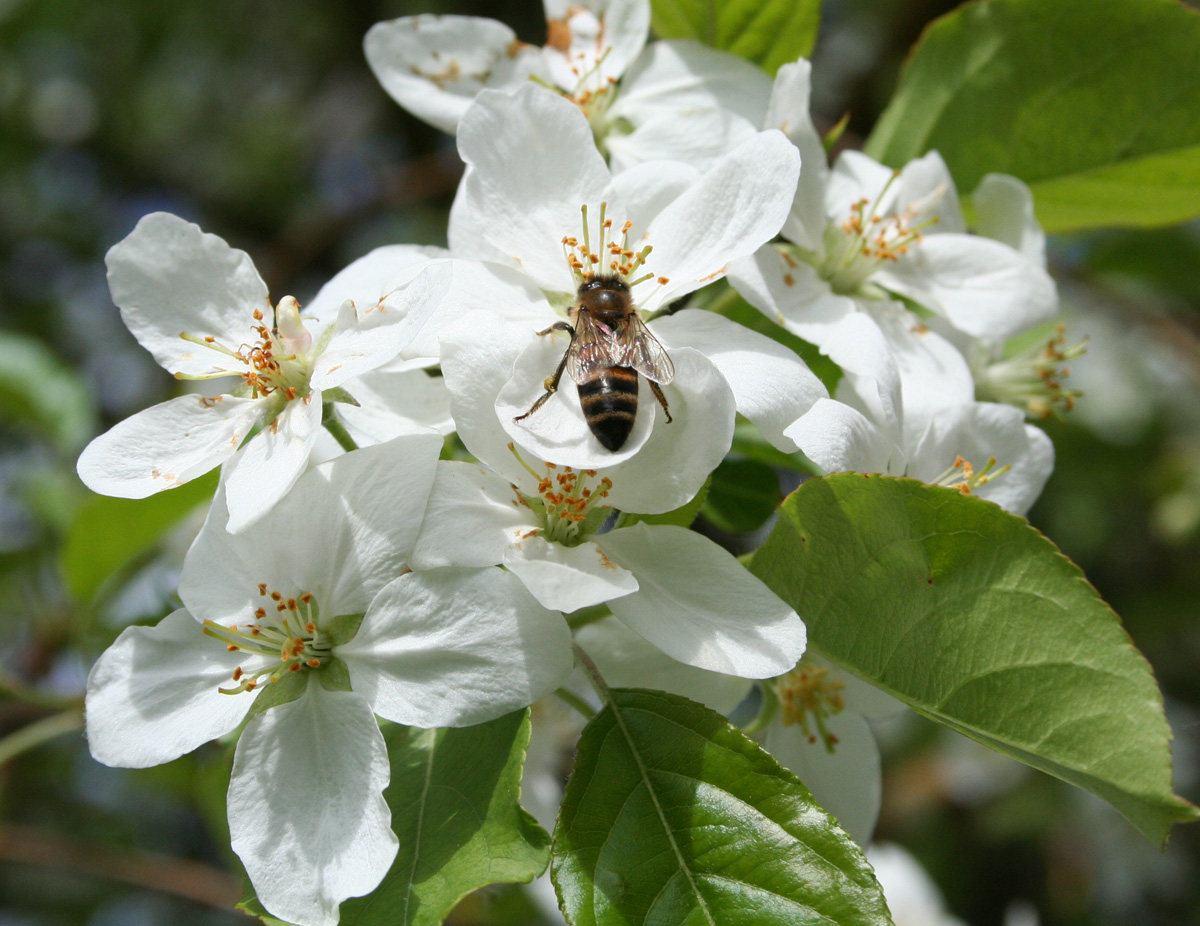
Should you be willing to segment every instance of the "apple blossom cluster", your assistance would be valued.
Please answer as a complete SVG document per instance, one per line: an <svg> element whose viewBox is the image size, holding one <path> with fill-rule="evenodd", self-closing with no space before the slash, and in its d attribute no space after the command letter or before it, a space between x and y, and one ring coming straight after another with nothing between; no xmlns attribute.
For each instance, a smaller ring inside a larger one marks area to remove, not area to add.
<svg viewBox="0 0 1200 926"><path fill-rule="evenodd" d="M390 771L378 719L425 728L472 725L527 706L572 683L576 646L592 656L610 684L681 690L725 712L757 704L748 725L861 843L869 841L879 800L878 756L867 721L899 705L806 651L804 621L720 545L669 517L693 501L730 450L739 415L773 448L824 471L878 472L958 487L1021 514L1035 501L1054 464L1050 440L1026 419L1072 402L1056 371L1075 352L1057 340L1031 354L1005 357L1004 342L1053 319L1057 304L1028 190L1012 177L989 175L974 195L975 228L968 229L949 170L933 152L895 172L852 150L830 163L808 111L809 63L786 64L773 82L750 63L688 41L650 41L646 0L595 0L583 7L547 0L548 44L533 48L494 21L429 15L378 24L366 36L367 58L386 91L417 116L456 136L465 171L449 217L448 249L383 246L344 268L304 307L289 294L273 301L247 254L171 214L149 214L106 257L112 295L128 328L168 371L197 389L139 413L95 439L78 460L80 478L96 492L134 499L173 488L220 466L220 486L179 578L180 608L153 627L128 628L94 666L87 686L87 733L93 756L111 766L144 767L172 760L211 739L238 737L227 805L232 841L266 910L301 926L336 924L341 901L373 891L398 853L384 794ZM842 368L833 396L793 350L720 314L718 294L739 296Z"/></svg>

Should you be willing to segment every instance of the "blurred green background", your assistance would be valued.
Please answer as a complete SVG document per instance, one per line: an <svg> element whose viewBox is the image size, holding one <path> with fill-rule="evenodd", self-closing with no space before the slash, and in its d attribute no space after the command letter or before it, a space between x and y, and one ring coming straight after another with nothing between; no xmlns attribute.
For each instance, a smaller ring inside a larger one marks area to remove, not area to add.
<svg viewBox="0 0 1200 926"><path fill-rule="evenodd" d="M0 926L249 923L228 909L240 894L241 876L223 831L228 752L212 744L166 767L135 772L110 770L89 759L77 714L88 667L123 626L166 614L202 484L139 504L92 497L74 476L74 459L91 436L138 409L169 396L176 385L124 329L105 284L103 256L147 212L167 209L250 252L276 299L290 292L305 302L334 271L378 244L444 243L446 214L461 169L451 140L405 114L379 88L362 59L361 38L375 21L418 12L453 12L502 18L529 42L543 39L542 9L535 1L427 3L239 0L0 0L0 636ZM1200 798L1200 227L1051 239L1051 256L1071 337L1090 336L1090 354L1075 365L1073 381L1088 394L1066 421L1047 425L1058 449L1058 467L1031 519L1083 567L1156 670L1176 737L1177 788L1188 799ZM1179 828L1162 855L1101 802L914 717L880 730L886 748L885 803L878 836L907 846L931 870L954 913L972 926L1039 921L1047 926L1200 924L1200 827ZM850 112L845 144L859 143L886 102L903 56L926 22L954 5L930 0L827 1L814 64L814 110L823 129ZM502 925L541 922L522 893L501 887L467 899L451 922Z"/></svg>

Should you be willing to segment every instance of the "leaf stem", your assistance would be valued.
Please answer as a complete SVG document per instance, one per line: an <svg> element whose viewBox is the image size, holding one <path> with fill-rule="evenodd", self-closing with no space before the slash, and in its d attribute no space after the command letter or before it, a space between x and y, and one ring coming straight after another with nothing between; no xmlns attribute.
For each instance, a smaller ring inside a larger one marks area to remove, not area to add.
<svg viewBox="0 0 1200 926"><path fill-rule="evenodd" d="M589 655L577 643L573 643L573 650L577 661L584 670L585 674L602 701L606 705L611 704L611 694L609 688L596 665Z"/></svg>
<svg viewBox="0 0 1200 926"><path fill-rule="evenodd" d="M348 452L359 449L357 444L348 432L338 416L332 403L324 403L322 411L322 424L344 450Z"/></svg>
<svg viewBox="0 0 1200 926"><path fill-rule="evenodd" d="M596 711L580 696L566 688L560 688L554 693L566 703L575 709L587 719L590 720L596 716Z"/></svg>
<svg viewBox="0 0 1200 926"><path fill-rule="evenodd" d="M0 668L0 694L5 694L21 702L50 710L59 711L78 706L82 700L80 696L60 696L41 692L26 685Z"/></svg>
<svg viewBox="0 0 1200 926"><path fill-rule="evenodd" d="M17 756L61 735L81 730L85 726L82 712L76 708L31 723L0 740L0 767Z"/></svg>

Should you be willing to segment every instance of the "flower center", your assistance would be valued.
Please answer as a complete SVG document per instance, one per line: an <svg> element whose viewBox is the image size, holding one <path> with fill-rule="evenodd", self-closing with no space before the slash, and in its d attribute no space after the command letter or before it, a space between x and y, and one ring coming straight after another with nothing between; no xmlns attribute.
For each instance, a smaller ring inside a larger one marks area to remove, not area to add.
<svg viewBox="0 0 1200 926"><path fill-rule="evenodd" d="M1011 358L985 365L976 375L978 393L981 400L995 401L1023 407L1029 416L1046 419L1057 413L1071 411L1082 392L1064 387L1064 382L1070 375L1070 368L1063 364L1086 353L1087 338L1066 347L1065 325L1059 324L1053 337L1043 345L1033 347Z"/></svg>
<svg viewBox="0 0 1200 926"><path fill-rule="evenodd" d="M811 745L821 740L829 753L834 752L839 739L826 728L826 720L844 710L842 691L846 685L842 679L833 677L829 669L804 659L791 671L773 680L779 699L781 720L785 726L799 726Z"/></svg>
<svg viewBox="0 0 1200 926"><path fill-rule="evenodd" d="M260 338L251 344L242 344L235 349L219 343L215 336L200 336L185 332L180 337L236 361L237 365L229 368L215 365L212 372L204 374L175 374L178 379L202 380L241 375L252 398L262 398L278 392L289 401L307 394L311 367L310 351L312 340L299 315L299 303L289 295L281 300L276 309L276 322L273 329L262 324L264 314L258 308L253 311L254 329Z"/></svg>
<svg viewBox="0 0 1200 926"><path fill-rule="evenodd" d="M669 278L648 272L634 279L634 275L645 263L653 248L649 244L637 251L629 247L628 234L634 224L629 221L623 222L619 242L612 236L613 220L606 217L607 203L602 201L599 212L598 247L593 251L587 204L581 205L582 225L582 240L573 236L564 236L561 240L564 255L578 285L599 275L621 279L630 288L656 278L659 285L668 284Z"/></svg>
<svg viewBox="0 0 1200 926"><path fill-rule="evenodd" d="M899 213L879 214L879 206L897 175L893 175L873 203L864 197L852 205L848 217L841 222L828 224L824 234L825 256L817 267L819 273L837 294L849 295L858 293L872 274L885 264L895 263L923 238L922 231L937 221L936 215L913 225L923 209L925 200L918 204L911 204Z"/></svg>
<svg viewBox="0 0 1200 926"><path fill-rule="evenodd" d="M270 660L260 668L248 671L239 665L232 675L234 687L218 689L223 693L232 694L253 690L260 685L276 682L289 673L297 673L305 668L319 669L331 655L332 643L318 628L319 607L312 594L306 592L296 597L286 597L278 591L269 589L265 582L258 586L260 596L266 599L254 612L254 621L246 624L225 626L209 620L204 621L204 633L226 644L228 652L243 652Z"/></svg>
<svg viewBox="0 0 1200 926"><path fill-rule="evenodd" d="M977 471L971 463L960 455L957 455L953 464L935 478L929 481L929 484L955 488L963 494L970 494L976 489L1009 471L1011 467L1007 465L995 470L997 461L996 457L990 457L983 468Z"/></svg>
<svg viewBox="0 0 1200 926"><path fill-rule="evenodd" d="M607 131L606 113L616 94L618 78L603 73L603 64L613 48L606 43L604 17L582 7L572 6L564 18L548 21L547 47L562 54L573 78L573 83L564 80L562 88L550 87L578 105L588 119L599 141Z"/></svg>
<svg viewBox="0 0 1200 926"><path fill-rule="evenodd" d="M575 546L583 542L599 528L607 518L609 508L601 503L609 494L613 482L607 477L599 478L596 470L575 470L571 467L545 463L545 474L539 474L522 459L511 442L509 448L520 463L537 481L537 498L530 498L517 491L518 501L533 511L542 526L532 533L540 533L549 541L569 546Z"/></svg>

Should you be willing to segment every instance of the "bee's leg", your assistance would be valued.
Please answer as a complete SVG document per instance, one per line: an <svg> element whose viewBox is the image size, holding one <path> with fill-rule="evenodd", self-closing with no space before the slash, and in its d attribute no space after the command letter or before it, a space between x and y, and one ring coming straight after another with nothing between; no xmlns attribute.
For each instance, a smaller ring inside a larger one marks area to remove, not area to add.
<svg viewBox="0 0 1200 926"><path fill-rule="evenodd" d="M671 423L673 419L670 413L667 401L658 384L652 380L647 381L654 395L662 406L666 415L667 423Z"/></svg>
<svg viewBox="0 0 1200 926"><path fill-rule="evenodd" d="M556 392L564 370L569 354L569 349L563 356L554 374L545 380L543 384L546 391L532 406L527 412L514 418L514 422L522 420L530 416L536 411ZM569 325L563 322L558 322L538 334L545 335L555 330L568 330L574 337L574 329Z"/></svg>

